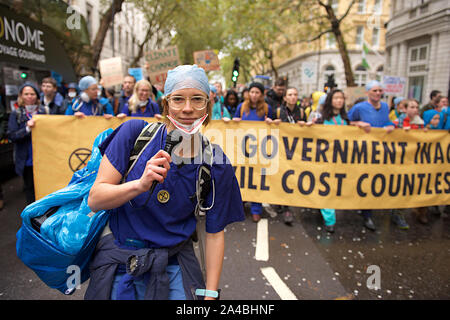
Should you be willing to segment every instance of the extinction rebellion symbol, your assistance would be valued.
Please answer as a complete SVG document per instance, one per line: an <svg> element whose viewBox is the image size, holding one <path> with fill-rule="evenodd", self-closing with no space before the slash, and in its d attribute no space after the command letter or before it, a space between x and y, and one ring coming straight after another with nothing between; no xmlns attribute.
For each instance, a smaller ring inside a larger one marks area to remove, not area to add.
<svg viewBox="0 0 450 320"><path fill-rule="evenodd" d="M86 166L91 154L91 150L90 150L86 148L79 148L72 152L72 153L69 158L69 166L72 171L75 172L85 167Z"/></svg>

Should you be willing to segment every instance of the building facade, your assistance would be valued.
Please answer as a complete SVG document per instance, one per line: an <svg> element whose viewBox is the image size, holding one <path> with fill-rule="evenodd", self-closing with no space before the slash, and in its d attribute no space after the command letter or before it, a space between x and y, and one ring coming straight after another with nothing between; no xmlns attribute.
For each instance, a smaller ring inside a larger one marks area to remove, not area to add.
<svg viewBox="0 0 450 320"><path fill-rule="evenodd" d="M390 0L358 0L353 6L349 14L345 19L341 27L347 46L356 84L362 86L374 79L381 79L384 73L385 57L385 23L389 20ZM347 88L343 62L333 35L329 32L319 40L306 44L292 46L289 51L291 52L289 56L282 56L277 62L279 76L288 78L289 86L297 87L302 95L308 95L317 90L323 90L329 76L333 75L338 88L343 89ZM332 5L337 17L342 16L350 5L351 0L335 0ZM305 66L310 69L310 78L305 72ZM363 51L364 44L370 51Z"/></svg>
<svg viewBox="0 0 450 320"><path fill-rule="evenodd" d="M121 56L124 69L124 72L128 68L138 53L138 43L142 43L145 38L145 33L147 29L144 14L131 3L124 2L122 6L122 11L114 14L114 21L106 35L101 53L100 60L108 58ZM92 44L99 28L101 17L107 8L102 5L102 1L94 0L67 0L66 2L77 11L85 18L91 42ZM144 67L145 62L142 57L138 66ZM151 41L143 47L147 50L151 45Z"/></svg>
<svg viewBox="0 0 450 320"><path fill-rule="evenodd" d="M390 74L406 78L406 88L405 97L414 98L423 104L428 103L431 90L439 90L445 95L449 95L450 69L450 2L446 0L432 0L428 1L422 0L392 0L391 18L387 23L386 46L387 50L386 71Z"/></svg>

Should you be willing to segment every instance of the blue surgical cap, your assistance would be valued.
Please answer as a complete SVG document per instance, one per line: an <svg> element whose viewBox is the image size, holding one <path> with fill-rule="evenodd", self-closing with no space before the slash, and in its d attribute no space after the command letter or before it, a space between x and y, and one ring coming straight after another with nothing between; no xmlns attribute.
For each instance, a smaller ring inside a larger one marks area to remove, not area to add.
<svg viewBox="0 0 450 320"><path fill-rule="evenodd" d="M211 91L217 94L217 90L215 86L211 85L210 86L210 91Z"/></svg>
<svg viewBox="0 0 450 320"><path fill-rule="evenodd" d="M406 98L403 97L398 97L393 100L395 101L393 101L395 106L396 106L402 101Z"/></svg>
<svg viewBox="0 0 450 320"><path fill-rule="evenodd" d="M373 87L377 86L381 88L383 88L382 84L378 81L377 80L373 80L371 81L367 84L366 85L366 91L368 91L372 89Z"/></svg>
<svg viewBox="0 0 450 320"><path fill-rule="evenodd" d="M168 71L168 73L164 88L164 93L166 96L177 90L191 88L197 89L202 91L209 96L210 92L210 87L207 76L204 70L196 65L182 65Z"/></svg>
<svg viewBox="0 0 450 320"><path fill-rule="evenodd" d="M423 113L423 117L424 123L425 126L429 124L436 114L439 114L439 112L433 109L429 110L428 110Z"/></svg>
<svg viewBox="0 0 450 320"><path fill-rule="evenodd" d="M96 84L97 84L97 80L91 76L85 76L79 81L79 85L78 86L81 92L89 88L91 85Z"/></svg>

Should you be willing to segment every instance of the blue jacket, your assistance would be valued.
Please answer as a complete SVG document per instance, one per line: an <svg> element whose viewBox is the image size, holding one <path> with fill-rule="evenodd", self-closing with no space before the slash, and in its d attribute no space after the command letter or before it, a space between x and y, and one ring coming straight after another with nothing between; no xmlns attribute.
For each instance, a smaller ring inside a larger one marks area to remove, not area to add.
<svg viewBox="0 0 450 320"><path fill-rule="evenodd" d="M192 244L192 240L189 239L172 248L164 248L156 249L144 248L136 250L128 250L117 247L114 243L114 238L113 234L109 234L100 239L90 264L90 282L85 294L85 300L109 300L111 295L111 289L115 274L120 266L126 266L126 274L121 280L117 294L120 300L135 300L135 292L133 284L134 279L143 277L147 283L145 298L149 300L168 300L169 294L169 280L166 271L169 257L176 256L182 271L183 284L186 297L190 300L195 299L193 292L199 288L204 289L205 285L202 274ZM131 261L135 260L135 266Z"/></svg>
<svg viewBox="0 0 450 320"><path fill-rule="evenodd" d="M61 115L65 114L65 110L64 97L58 92L56 92L54 99L50 102L48 106L49 108L49 114L56 114ZM41 102L43 105L44 103L44 95L42 92L40 96Z"/></svg>
<svg viewBox="0 0 450 320"><path fill-rule="evenodd" d="M129 110L129 106L128 101L123 107L120 112L126 114L127 116L138 117L154 117L155 114L159 114L160 113L158 104L149 99L144 112L142 114L141 108L137 108L137 112L133 113Z"/></svg>
<svg viewBox="0 0 450 320"><path fill-rule="evenodd" d="M11 113L8 122L8 126L7 135L10 140L14 143L14 153L15 171L18 175L22 176L26 165L32 163L32 149L31 132L26 132L26 124L28 120L25 111L24 107L20 107ZM38 114L46 114L45 110L43 106L39 106Z"/></svg>
<svg viewBox="0 0 450 320"><path fill-rule="evenodd" d="M87 103L82 101L77 97L72 100L72 103L69 104L65 112L65 115L74 115L75 111L74 108L80 107L78 111L83 112L86 116L97 115L109 114L114 115L113 109L107 98L100 98L100 100L95 100L96 105L93 105L93 100ZM102 107L99 112L98 107Z"/></svg>

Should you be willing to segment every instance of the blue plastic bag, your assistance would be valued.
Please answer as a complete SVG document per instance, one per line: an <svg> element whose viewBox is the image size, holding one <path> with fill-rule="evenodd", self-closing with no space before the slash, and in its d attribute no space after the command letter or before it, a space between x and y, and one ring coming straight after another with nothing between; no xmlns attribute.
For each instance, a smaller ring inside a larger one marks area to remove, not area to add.
<svg viewBox="0 0 450 320"><path fill-rule="evenodd" d="M98 145L102 143L113 130L108 129L97 136L93 145L91 157L86 167L74 173L69 185L27 206L21 214L22 225L17 234L16 248L18 257L37 274L40 279L50 287L58 290L65 294L73 294L76 285L81 284L89 278L89 261L108 218L108 214L105 210L93 213L87 203L90 190L95 180L102 157ZM32 227L31 219L40 216L53 207L60 207L57 211L43 222L39 232ZM80 277L74 281L72 274L76 275L78 269Z"/></svg>

